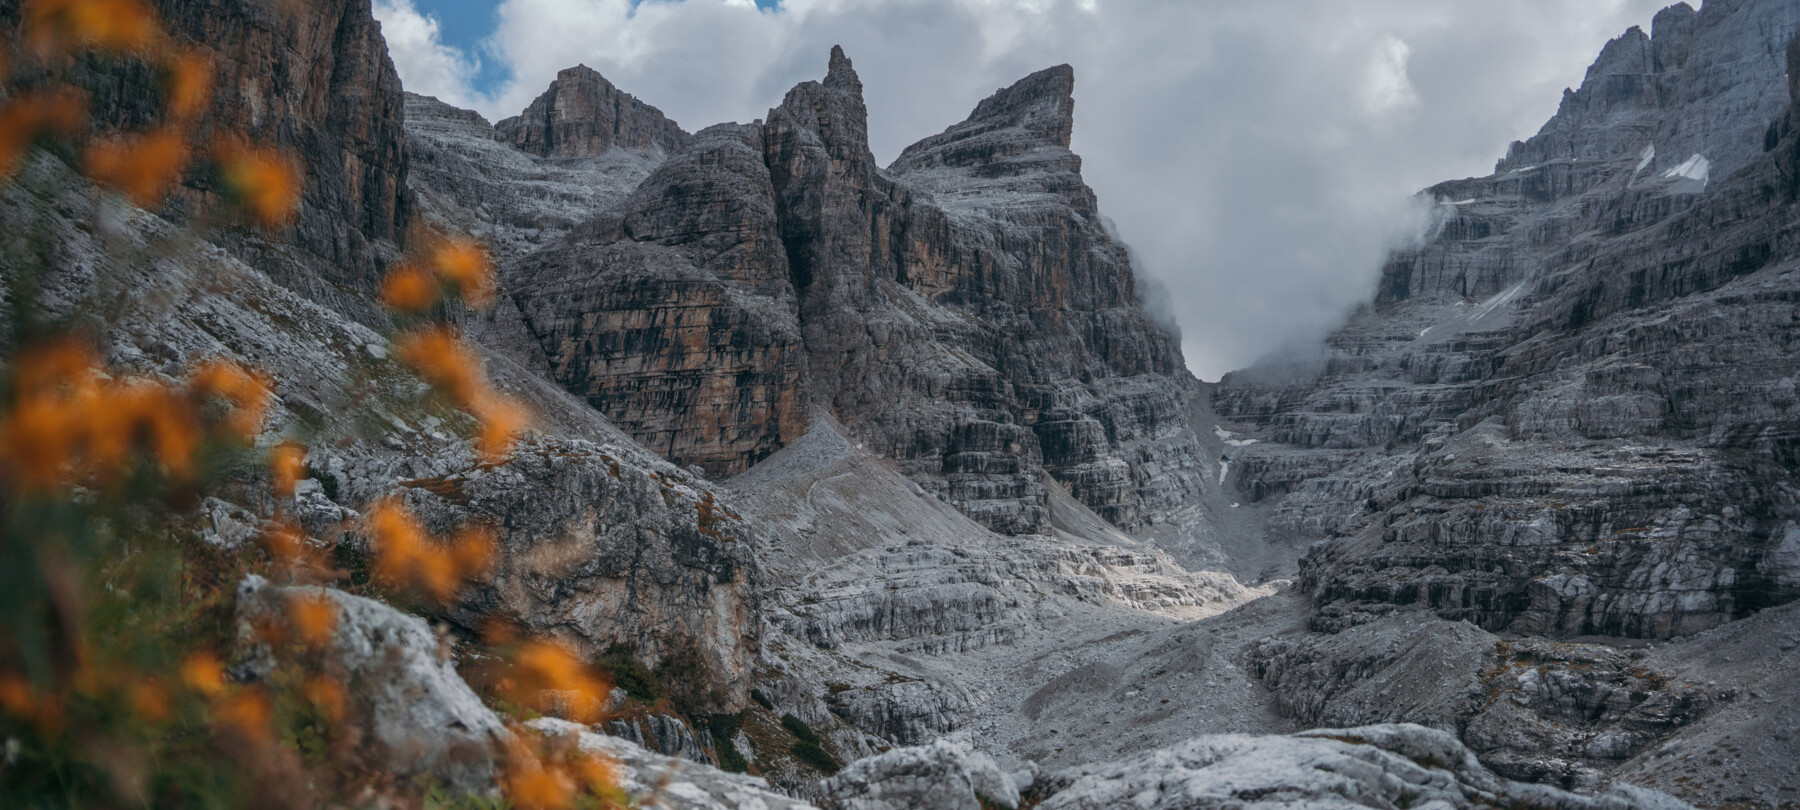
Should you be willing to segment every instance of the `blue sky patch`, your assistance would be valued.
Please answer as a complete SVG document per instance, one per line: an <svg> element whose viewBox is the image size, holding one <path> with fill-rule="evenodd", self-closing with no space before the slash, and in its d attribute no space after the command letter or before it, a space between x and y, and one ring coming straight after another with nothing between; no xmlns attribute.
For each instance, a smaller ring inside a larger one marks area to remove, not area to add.
<svg viewBox="0 0 1800 810"><path fill-rule="evenodd" d="M479 51L480 42L492 33L497 23L497 10L500 0L414 0L415 7L423 14L437 19L443 43L480 59L481 70L473 79L473 89L480 93L489 93L511 76L505 66ZM763 10L780 10L780 0L755 0L756 5ZM633 6L639 5L644 0L632 0Z"/></svg>

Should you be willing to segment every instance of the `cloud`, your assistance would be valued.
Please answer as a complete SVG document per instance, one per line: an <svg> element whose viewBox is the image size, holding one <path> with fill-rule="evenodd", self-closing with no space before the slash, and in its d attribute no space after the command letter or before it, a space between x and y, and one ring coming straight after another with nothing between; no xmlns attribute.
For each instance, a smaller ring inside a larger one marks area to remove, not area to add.
<svg viewBox="0 0 1800 810"><path fill-rule="evenodd" d="M480 66L478 58L443 43L439 20L418 11L411 0L373 0L373 15L380 21L390 54L407 90L425 95L435 96L450 104L467 107L476 105L486 100L473 91L472 86Z"/></svg>
<svg viewBox="0 0 1800 810"><path fill-rule="evenodd" d="M1509 142L1529 135L1554 112L1562 87L1574 85L1605 40L1649 19L1666 0L1365 0L1290 0L1250 3L1203 0L786 0L776 12L739 0L504 0L484 54L505 64L514 79L483 96L455 83L468 74L466 56L445 57L430 28L407 22L407 55L394 57L407 87L462 101L494 119L517 113L564 67L583 62L692 130L721 121L761 118L795 82L822 77L829 46L843 44L864 81L873 151L885 162L910 143L960 120L986 95L1039 68L1067 61L1077 69L1075 149L1084 156L1084 174L1147 273L1165 286L1191 368L1208 380L1276 349L1317 339L1370 296L1386 251L1421 225L1411 194L1439 180L1488 173ZM410 0L379 0L378 16L394 25Z"/></svg>

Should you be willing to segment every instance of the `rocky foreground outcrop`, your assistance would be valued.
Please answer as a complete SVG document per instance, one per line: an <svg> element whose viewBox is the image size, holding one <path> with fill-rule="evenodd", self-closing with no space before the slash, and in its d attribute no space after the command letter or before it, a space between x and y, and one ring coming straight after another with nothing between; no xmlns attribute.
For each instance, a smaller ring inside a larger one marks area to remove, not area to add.
<svg viewBox="0 0 1800 810"><path fill-rule="evenodd" d="M988 755L945 741L887 752L855 762L822 784L820 805L828 810L975 810L1019 807L1026 796L1046 808L1112 808L1125 805L1173 810L1304 806L1348 808L1526 806L1567 810L1680 810L1689 806L1655 791L1620 784L1593 798L1497 778L1450 734L1413 725L1380 725L1282 736L1215 735L1104 764L1069 769L1039 778L1030 771L1007 773ZM466 794L492 791L506 742L519 732L572 739L580 751L604 755L617 764L618 783L633 800L692 810L812 807L769 790L761 779L724 773L710 765L670 758L566 720L543 718L510 729L478 700L439 654L440 642L422 621L371 601L323 588L282 588L250 576L237 590L244 677L261 678L272 664L253 629L259 622L280 621L293 599L323 600L333 606L337 620L313 664L352 687L348 721L370 728L368 755L398 772L435 775Z"/></svg>
<svg viewBox="0 0 1800 810"><path fill-rule="evenodd" d="M1198 450L1185 414L1194 389L1172 336L1139 309L1128 255L1106 232L1070 144L1073 74L1067 65L1040 72L982 102L968 120L909 149L885 172L869 152L861 84L847 56L835 49L824 81L802 83L761 123L713 126L692 137L630 195L561 241L509 263L505 284L557 380L661 455L719 476L739 473L802 435L810 403L820 403L876 453L895 460L915 481L989 528L1013 534L1050 531L1044 472L1104 518L1127 528L1165 518L1200 490ZM555 136L518 134L579 87L598 87L596 98L621 98L602 79L571 70L524 116L499 128L541 155ZM556 108L598 116L579 127L605 130L609 107L594 103ZM616 149L658 140L620 123L620 140L592 146ZM618 100L618 122L646 119L652 111Z"/></svg>

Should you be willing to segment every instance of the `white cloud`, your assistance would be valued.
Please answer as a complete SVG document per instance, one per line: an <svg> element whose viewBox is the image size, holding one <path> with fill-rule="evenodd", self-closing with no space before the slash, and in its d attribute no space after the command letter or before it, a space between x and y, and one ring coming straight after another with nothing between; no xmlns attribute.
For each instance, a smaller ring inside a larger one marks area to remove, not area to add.
<svg viewBox="0 0 1800 810"><path fill-rule="evenodd" d="M470 88L479 67L478 59L442 43L439 20L418 11L411 0L374 0L372 12L381 25L391 56L407 90L425 95L436 96L450 104L472 106L484 100Z"/></svg>
<svg viewBox="0 0 1800 810"><path fill-rule="evenodd" d="M1075 148L1105 210L1151 274L1167 286L1192 368L1209 379L1284 345L1316 338L1369 296L1386 250L1419 221L1409 195L1438 180L1487 173L1511 140L1528 136L1554 111L1563 87L1577 83L1604 40L1648 19L1666 0L1290 0L1249 3L1203 0L786 0L780 13L759 11L743 0L647 0L633 10L630 0L505 0L486 53L511 69L514 80L484 97L467 90L469 58L445 57L432 35L393 47L407 87L466 102L492 118L516 114L564 67L583 62L692 130L720 121L761 118L795 82L822 77L829 46L842 43L865 83L873 151L889 161L906 145L962 119L980 98L1036 69L1066 61L1077 68ZM405 18L409 0L379 0L383 21Z"/></svg>

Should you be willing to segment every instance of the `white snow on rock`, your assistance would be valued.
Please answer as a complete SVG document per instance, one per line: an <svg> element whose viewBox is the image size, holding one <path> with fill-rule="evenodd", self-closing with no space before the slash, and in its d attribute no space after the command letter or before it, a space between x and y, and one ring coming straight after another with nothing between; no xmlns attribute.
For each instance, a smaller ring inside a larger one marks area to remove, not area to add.
<svg viewBox="0 0 1800 810"><path fill-rule="evenodd" d="M1663 178L1693 180L1704 184L1709 182L1710 162L1707 158L1699 154L1694 154L1684 162L1675 167L1668 170L1663 174Z"/></svg>

